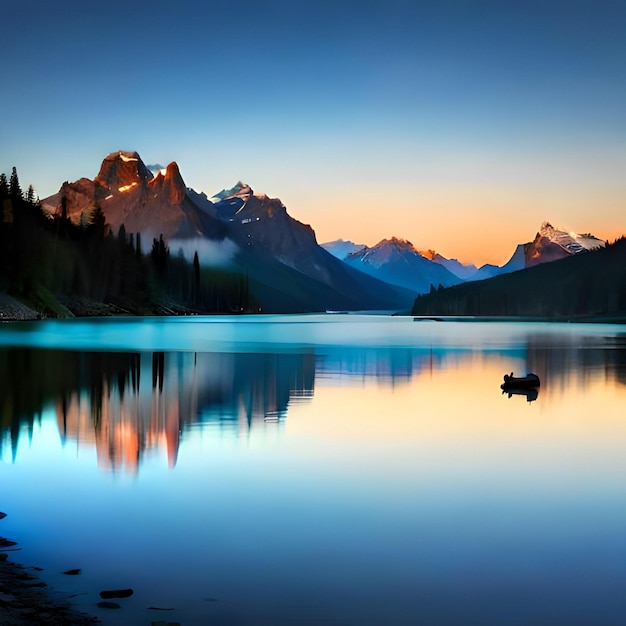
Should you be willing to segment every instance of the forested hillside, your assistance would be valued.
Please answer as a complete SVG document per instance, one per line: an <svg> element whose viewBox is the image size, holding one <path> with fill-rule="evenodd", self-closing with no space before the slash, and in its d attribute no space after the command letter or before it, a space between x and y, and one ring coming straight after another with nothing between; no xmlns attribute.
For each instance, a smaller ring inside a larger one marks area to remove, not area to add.
<svg viewBox="0 0 626 626"><path fill-rule="evenodd" d="M623 237L603 249L582 253L572 257L544 264L487 280L469 283L444 289L434 290L416 299L412 311L414 315L438 316L457 315L488 316L523 316L562 319L608 318L626 321L626 241Z"/></svg>
<svg viewBox="0 0 626 626"><path fill-rule="evenodd" d="M101 209L95 203L78 225L73 223L64 212L51 217L43 212L32 186L24 194L14 167L9 179L0 173L0 290L15 297L47 317L70 317L74 315L203 313L228 313L257 310L256 304L248 291L247 276L221 269L201 268L197 255L191 264L181 256L172 256L163 237L153 240L150 254L142 254L139 236L125 231L124 225L114 234L106 223Z"/></svg>

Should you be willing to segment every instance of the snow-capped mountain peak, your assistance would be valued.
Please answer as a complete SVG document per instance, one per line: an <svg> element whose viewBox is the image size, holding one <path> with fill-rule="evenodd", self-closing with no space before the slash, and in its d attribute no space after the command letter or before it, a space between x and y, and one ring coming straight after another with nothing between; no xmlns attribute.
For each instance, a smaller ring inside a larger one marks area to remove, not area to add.
<svg viewBox="0 0 626 626"><path fill-rule="evenodd" d="M240 181L238 181L231 189L223 189L212 197L211 201L215 203L235 198L238 198L244 201L244 202L248 200L250 196L254 194L252 188L248 185Z"/></svg>
<svg viewBox="0 0 626 626"><path fill-rule="evenodd" d="M584 234L578 234L571 231L567 231L556 228L550 223L546 221L542 223L538 234L543 237L560 246L572 254L576 254L584 249L589 250L604 246L605 242L588 233Z"/></svg>
<svg viewBox="0 0 626 626"><path fill-rule="evenodd" d="M427 293L431 287L440 285L447 286L458 284L462 280L442 266L421 256L410 241L395 237L384 239L374 246L349 254L344 261L353 267L390 283L410 289L417 293Z"/></svg>
<svg viewBox="0 0 626 626"><path fill-rule="evenodd" d="M532 242L526 245L525 252L525 266L530 267L542 263L565 258L571 255L605 246L605 242L590 234L580 234L555 227L547 221L542 223L539 231Z"/></svg>

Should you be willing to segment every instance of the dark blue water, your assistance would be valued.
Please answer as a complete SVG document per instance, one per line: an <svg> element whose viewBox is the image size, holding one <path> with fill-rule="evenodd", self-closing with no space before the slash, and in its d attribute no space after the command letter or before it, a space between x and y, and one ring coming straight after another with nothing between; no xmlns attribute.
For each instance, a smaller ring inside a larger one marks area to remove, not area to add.
<svg viewBox="0 0 626 626"><path fill-rule="evenodd" d="M7 512L0 533L21 542L20 561L43 567L45 579L108 624L145 624L161 620L186 624L622 624L626 610L626 339L620 326L436 322L348 315L53 322L0 326L1 408L0 510ZM538 395L503 395L499 386L505 372L537 371L543 381ZM96 608L100 589L134 588L116 611ZM69 578L60 572L81 567L81 575Z"/></svg>

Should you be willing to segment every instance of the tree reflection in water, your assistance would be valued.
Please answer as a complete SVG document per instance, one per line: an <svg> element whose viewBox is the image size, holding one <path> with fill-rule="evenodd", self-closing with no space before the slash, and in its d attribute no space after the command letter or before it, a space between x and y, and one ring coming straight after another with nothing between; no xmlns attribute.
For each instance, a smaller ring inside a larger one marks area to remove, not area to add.
<svg viewBox="0 0 626 626"><path fill-rule="evenodd" d="M40 422L45 411L54 410L62 443L69 441L96 447L99 467L106 470L136 472L144 454L151 450L164 450L170 467L175 466L181 441L186 429L200 426L239 436L255 428L280 427L287 414L290 403L307 400L313 396L316 377L374 377L385 384L398 385L424 373L448 367L452 363L461 368L468 352L437 348L313 348L292 353L148 352L88 352L9 347L0 350L0 369L3 373L0 406L0 442L9 445L14 461L21 435L32 436L34 425ZM527 369L538 373L545 388L566 393L568 386L584 384L586 377L601 375L626 384L626 340L620 336L587 342L574 336L569 340L547 340L545 335L530 334L524 350ZM494 393L499 391L499 380L494 382ZM526 396L529 402L538 398Z"/></svg>
<svg viewBox="0 0 626 626"><path fill-rule="evenodd" d="M279 424L285 418L291 398L305 399L312 396L316 361L312 353L275 355L268 354L196 353L157 352L142 353L73 352L67 351L11 348L0 351L0 362L5 373L0 417L1 439L10 441L13 459L17 452L19 439L22 434L30 434L46 409L54 408L62 441L75 440L80 444L95 445L101 469L137 471L143 454L152 449L165 449L170 467L176 464L180 439L186 428L202 423L211 423L218 428L244 432L269 421Z"/></svg>

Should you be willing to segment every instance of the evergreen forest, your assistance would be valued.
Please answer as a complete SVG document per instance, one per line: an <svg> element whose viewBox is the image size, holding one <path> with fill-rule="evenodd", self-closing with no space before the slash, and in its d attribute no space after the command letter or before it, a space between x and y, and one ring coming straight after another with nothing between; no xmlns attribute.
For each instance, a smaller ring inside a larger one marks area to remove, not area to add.
<svg viewBox="0 0 626 626"><path fill-rule="evenodd" d="M413 316L504 316L579 321L626 321L626 239L622 237L602 248L577 254L561 260L546 263L486 280L462 284L444 289L431 289L431 293L417 296L412 311Z"/></svg>
<svg viewBox="0 0 626 626"><path fill-rule="evenodd" d="M150 252L143 254L140 233L127 233L122 225L117 233L112 232L100 207L94 204L77 225L69 219L63 206L57 215L50 216L43 211L32 185L23 192L15 166L9 178L0 172L0 291L12 296L36 311L43 317L63 317L122 314L140 315L153 314L160 315L252 312L259 309L249 292L247 276L242 272L202 267L196 253L192 263L181 255L172 255L163 237L153 240Z"/></svg>

